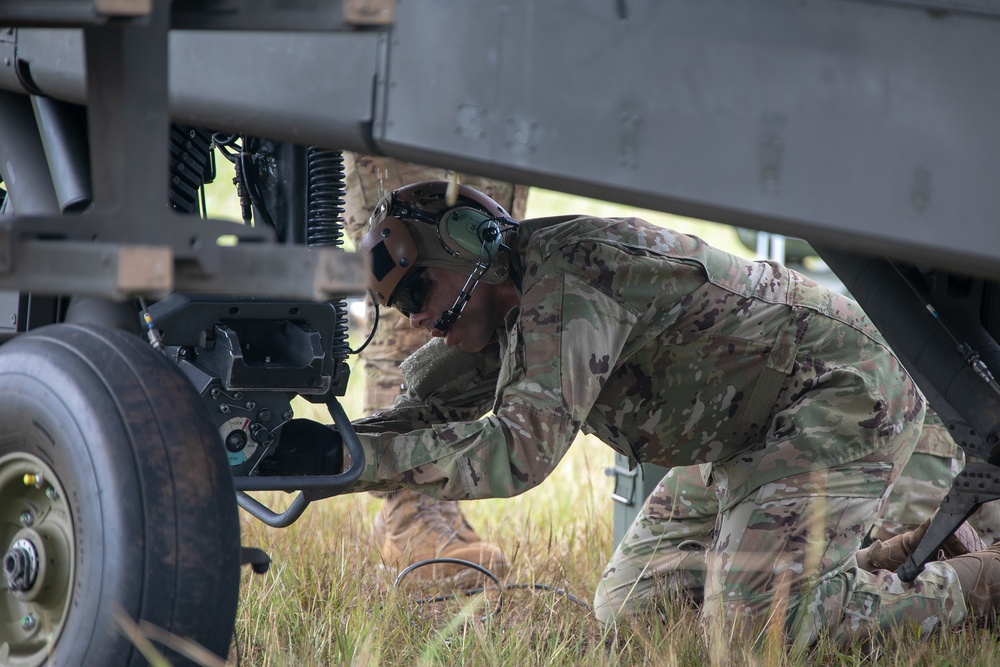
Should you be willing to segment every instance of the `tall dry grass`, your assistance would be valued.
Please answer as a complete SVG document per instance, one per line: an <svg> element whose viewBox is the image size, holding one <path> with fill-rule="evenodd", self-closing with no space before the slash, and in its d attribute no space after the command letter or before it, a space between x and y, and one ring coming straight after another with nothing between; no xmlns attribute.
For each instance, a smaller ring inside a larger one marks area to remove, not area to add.
<svg viewBox="0 0 1000 667"><path fill-rule="evenodd" d="M611 549L611 506L607 496L609 482L602 470L611 462L599 443L583 439L576 444L550 481L516 499L465 502L467 516L486 538L499 543L514 560L506 584L542 585L562 590L507 589L498 603L495 586L475 596L445 602L419 603L412 592L394 588L395 572L383 568L370 529L379 500L362 493L314 503L297 523L286 529L270 529L245 516L243 543L264 548L273 558L269 573L257 576L245 568L230 666L285 667L340 665L481 665L485 667L532 665L660 665L667 666L748 665L758 667L805 665L993 666L1000 660L1000 643L992 630L969 628L922 637L916 628L904 628L876 644L860 644L843 649L824 639L805 656L791 657L777 637L765 637L755 646L746 638L727 637L716 645L706 644L693 610L674 606L639 622L608 629L597 623L590 608L592 593ZM286 501L280 494L262 494L271 504ZM585 604L570 600L565 591Z"/></svg>
<svg viewBox="0 0 1000 667"><path fill-rule="evenodd" d="M506 583L541 584L570 594L587 604L581 605L558 591L511 589L504 592L498 611L495 587L488 587L484 594L443 603L416 604L412 595L394 588L395 572L384 569L371 534L372 521L381 501L364 493L316 502L297 523L286 529L270 529L245 516L243 543L263 548L273 557L271 571L262 576L245 572L236 631L241 665L409 664L536 664L539 651L546 653L545 663L578 664L585 657L593 664L615 664L603 648L606 640L589 611L592 592L611 549L611 511L604 469L611 461L601 444L584 440L580 440L547 483L515 499L463 502L465 513L483 536L501 545L513 562ZM272 503L288 502L281 494L263 494Z"/></svg>
<svg viewBox="0 0 1000 667"><path fill-rule="evenodd" d="M501 544L514 561L506 584L543 584L571 594L586 604L580 605L558 591L508 588L498 606L496 591L490 587L482 594L453 601L421 604L408 591L394 588L395 573L383 568L370 529L379 501L362 493L315 503L295 525L285 529L269 529L245 517L243 543L263 547L274 561L265 576L244 571L231 666L282 667L333 665L512 665L636 665L699 666L728 664L766 667L789 665L846 665L993 666L1000 658L1000 645L993 631L968 628L921 638L917 629L903 629L878 644L841 648L824 639L809 654L793 659L780 641L765 637L757 647L744 638L728 638L713 647L705 643L693 610L673 607L640 622L610 630L597 623L588 604L611 548L611 508L603 468L610 462L601 444L584 439L576 444L550 481L516 499L465 502L466 514L485 537ZM264 494L271 503L285 500L278 494Z"/></svg>

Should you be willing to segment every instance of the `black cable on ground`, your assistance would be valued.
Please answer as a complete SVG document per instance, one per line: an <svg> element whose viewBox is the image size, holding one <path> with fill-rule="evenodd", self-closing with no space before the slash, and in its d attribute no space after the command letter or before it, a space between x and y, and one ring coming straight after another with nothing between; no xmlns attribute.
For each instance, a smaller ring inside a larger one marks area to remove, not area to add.
<svg viewBox="0 0 1000 667"><path fill-rule="evenodd" d="M419 568L436 564L453 564L463 566L477 571L489 577L498 587L500 594L494 613L499 613L502 607L503 597L503 592L507 590L519 589L540 590L561 595L574 603L583 607L589 611L591 609L590 605L577 598L568 592L545 584L502 584L497 576L482 565L461 559L453 558L431 558L413 563L400 572L393 584L393 589L397 588L406 575ZM486 587L480 587L459 592L415 600L415 604L424 604L458 599L459 595L467 597L486 591Z"/></svg>

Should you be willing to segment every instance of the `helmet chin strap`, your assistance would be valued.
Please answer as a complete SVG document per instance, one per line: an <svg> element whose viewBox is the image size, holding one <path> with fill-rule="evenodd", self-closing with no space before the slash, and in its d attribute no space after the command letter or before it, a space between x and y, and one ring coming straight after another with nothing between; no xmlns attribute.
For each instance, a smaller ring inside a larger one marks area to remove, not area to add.
<svg viewBox="0 0 1000 667"><path fill-rule="evenodd" d="M490 267L492 260L491 256L485 263L482 259L484 254L489 255L484 252L480 257L456 299L452 307L442 313L438 320L433 324L434 328L445 333L460 317L473 292L478 285L481 278Z"/></svg>

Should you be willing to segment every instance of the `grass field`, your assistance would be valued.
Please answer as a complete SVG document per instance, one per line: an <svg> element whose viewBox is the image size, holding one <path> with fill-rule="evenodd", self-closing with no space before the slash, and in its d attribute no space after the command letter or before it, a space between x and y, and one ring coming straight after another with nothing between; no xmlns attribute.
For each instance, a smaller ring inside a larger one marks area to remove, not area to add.
<svg viewBox="0 0 1000 667"><path fill-rule="evenodd" d="M244 571L231 665L274 666L350 665L698 665L718 664L775 665L798 664L841 665L994 665L1000 657L1000 648L992 632L971 629L939 635L919 644L908 630L880 645L839 650L824 642L807 656L792 661L781 645L766 642L752 651L744 641L709 647L703 640L692 611L679 609L643 624L606 630L594 620L590 607L593 591L612 548L612 479L604 473L614 460L611 451L595 439L581 437L548 481L517 498L462 503L467 516L484 537L501 545L513 562L506 583L526 586L506 590L500 598L492 587L480 595L458 600L420 604L412 593L394 588L395 573L384 570L370 530L380 501L364 493L315 502L298 522L285 529L270 529L243 514L243 544L264 548L272 558L271 570L263 576ZM528 217L574 212L608 216L636 213L623 207L545 191L531 192ZM718 246L747 255L731 228L644 211L638 215L699 236ZM343 404L352 417L358 416L363 379L357 372ZM282 494L260 494L269 506L283 506L290 499ZM312 408L302 403L300 415ZM557 591L530 588L537 584Z"/></svg>
<svg viewBox="0 0 1000 667"><path fill-rule="evenodd" d="M676 609L647 623L607 630L595 622L588 604L612 546L611 481L603 472L612 460L606 447L590 438L580 438L549 480L517 498L463 502L465 513L485 537L500 544L513 561L505 585L545 585L561 592L520 588L505 591L498 610L495 590L457 601L421 604L414 600L435 594L426 588L415 595L394 587L395 572L383 570L370 529L380 501L364 493L316 502L295 525L276 531L243 516L243 543L264 548L274 560L266 576L244 571L234 647L229 664L266 667L341 665L463 665L491 667L530 665L661 665L666 666L747 665L845 665L994 666L1000 657L1000 646L994 632L972 628L937 635L918 643L916 631L905 631L881 644L840 649L824 641L807 656L792 660L781 645L765 643L753 651L742 640L711 648L704 642L692 610ZM288 502L281 494L265 494L273 504Z"/></svg>

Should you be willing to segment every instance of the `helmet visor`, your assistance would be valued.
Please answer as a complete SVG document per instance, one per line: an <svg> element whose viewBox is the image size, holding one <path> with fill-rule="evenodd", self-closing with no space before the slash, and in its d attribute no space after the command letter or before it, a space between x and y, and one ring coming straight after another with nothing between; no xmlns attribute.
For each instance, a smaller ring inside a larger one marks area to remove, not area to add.
<svg viewBox="0 0 1000 667"><path fill-rule="evenodd" d="M395 308L404 315L408 317L412 314L421 312L426 304L427 296L431 286L431 281L424 275L424 268L419 268L403 280L397 288L387 305Z"/></svg>

